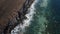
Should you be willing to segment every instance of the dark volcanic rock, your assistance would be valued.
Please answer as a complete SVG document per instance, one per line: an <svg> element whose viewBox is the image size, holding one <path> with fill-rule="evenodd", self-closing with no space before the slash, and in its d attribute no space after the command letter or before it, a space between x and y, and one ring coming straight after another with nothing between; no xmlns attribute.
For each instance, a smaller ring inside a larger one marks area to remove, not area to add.
<svg viewBox="0 0 60 34"><path fill-rule="evenodd" d="M27 10L30 6L34 0L0 0L0 34L10 34L11 30L16 26L22 21L22 19L27 18L23 15L25 15ZM22 17L23 17L24 18L22 18Z"/></svg>

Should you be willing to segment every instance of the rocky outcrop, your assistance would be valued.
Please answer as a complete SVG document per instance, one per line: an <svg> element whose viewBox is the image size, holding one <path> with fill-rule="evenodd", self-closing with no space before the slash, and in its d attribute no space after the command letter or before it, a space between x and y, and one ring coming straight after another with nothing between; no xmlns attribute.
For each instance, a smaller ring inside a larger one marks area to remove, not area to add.
<svg viewBox="0 0 60 34"><path fill-rule="evenodd" d="M27 10L30 6L34 0L0 0L0 34L10 34L11 30L20 23L22 23L22 20L27 17L23 16L25 15Z"/></svg>

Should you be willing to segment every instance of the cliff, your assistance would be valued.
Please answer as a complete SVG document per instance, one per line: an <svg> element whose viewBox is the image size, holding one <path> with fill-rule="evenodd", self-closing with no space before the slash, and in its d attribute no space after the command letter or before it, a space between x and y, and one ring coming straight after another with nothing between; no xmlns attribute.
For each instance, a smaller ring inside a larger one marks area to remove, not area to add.
<svg viewBox="0 0 60 34"><path fill-rule="evenodd" d="M34 0L0 0L0 34L10 34L11 31L15 26L17 26L19 23L21 23L22 19L26 17L24 16L26 14L27 9L28 9ZM22 17L24 17L22 18ZM23 15L23 16L22 16Z"/></svg>

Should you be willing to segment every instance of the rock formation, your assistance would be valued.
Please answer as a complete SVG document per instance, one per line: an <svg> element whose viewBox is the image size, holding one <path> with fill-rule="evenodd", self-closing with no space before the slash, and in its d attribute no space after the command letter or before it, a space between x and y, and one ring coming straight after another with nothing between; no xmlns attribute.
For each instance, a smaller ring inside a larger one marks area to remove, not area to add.
<svg viewBox="0 0 60 34"><path fill-rule="evenodd" d="M26 14L27 10L30 6L34 0L0 0L0 34L10 34L11 30L20 23L24 24L22 23L22 19L26 18L24 15Z"/></svg>

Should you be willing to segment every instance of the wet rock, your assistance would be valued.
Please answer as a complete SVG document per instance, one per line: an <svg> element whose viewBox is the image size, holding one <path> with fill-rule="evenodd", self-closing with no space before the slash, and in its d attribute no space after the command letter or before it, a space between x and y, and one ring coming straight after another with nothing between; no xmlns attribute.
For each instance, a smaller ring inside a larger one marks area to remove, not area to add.
<svg viewBox="0 0 60 34"><path fill-rule="evenodd" d="M12 29L20 23L22 23L22 20L27 18L24 16L27 12L28 9L34 0L0 0L0 34L12 34L10 33ZM29 3L29 4L28 5L28 3Z"/></svg>

